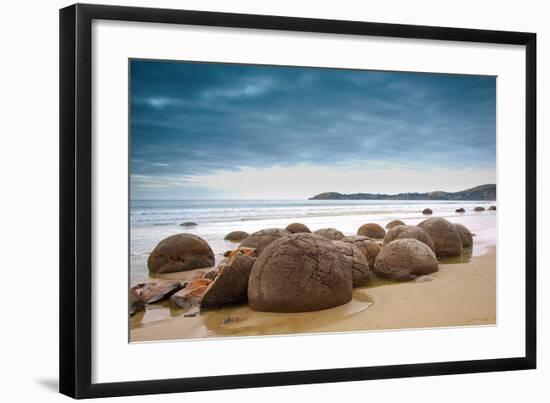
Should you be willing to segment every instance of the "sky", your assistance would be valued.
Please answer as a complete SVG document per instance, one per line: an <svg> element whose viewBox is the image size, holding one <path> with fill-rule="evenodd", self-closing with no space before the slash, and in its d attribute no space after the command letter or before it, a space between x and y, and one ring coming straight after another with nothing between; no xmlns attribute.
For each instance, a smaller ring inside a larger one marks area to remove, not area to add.
<svg viewBox="0 0 550 403"><path fill-rule="evenodd" d="M496 77L252 65L130 60L130 183L131 199L305 199L321 192L378 193L424 192L437 190L458 191L482 184L496 183Z"/></svg>

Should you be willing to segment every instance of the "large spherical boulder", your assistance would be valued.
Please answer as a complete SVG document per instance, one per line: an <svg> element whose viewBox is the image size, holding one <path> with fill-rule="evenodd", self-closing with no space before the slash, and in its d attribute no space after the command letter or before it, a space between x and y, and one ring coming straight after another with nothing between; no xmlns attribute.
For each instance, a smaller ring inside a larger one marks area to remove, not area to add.
<svg viewBox="0 0 550 403"><path fill-rule="evenodd" d="M395 219L397 220L393 220L388 223L385 228L389 230L390 229L396 226L401 225L406 225L403 221L399 220Z"/></svg>
<svg viewBox="0 0 550 403"><path fill-rule="evenodd" d="M455 212L460 213L465 213L465 209L461 207L461 208L456 209Z"/></svg>
<svg viewBox="0 0 550 403"><path fill-rule="evenodd" d="M149 257L147 262L148 268L150 273L168 273L184 271L199 268L210 267L215 264L215 258L212 250L206 241L198 236L191 234L183 233L171 236L163 240L154 248Z"/></svg>
<svg viewBox="0 0 550 403"><path fill-rule="evenodd" d="M360 249L352 244L352 243L340 241L333 241L334 245L342 252L346 260L347 265L347 269L351 271L352 275L352 281L353 287L358 287L366 285L370 276L369 263L367 259Z"/></svg>
<svg viewBox="0 0 550 403"><path fill-rule="evenodd" d="M318 230L314 231L314 233L323 237L330 240L341 240L344 236L344 234L335 228L323 228Z"/></svg>
<svg viewBox="0 0 550 403"><path fill-rule="evenodd" d="M379 239L384 238L386 231L379 225L375 223L368 223L363 225L358 229L357 234L358 235L366 236L371 238L375 238Z"/></svg>
<svg viewBox="0 0 550 403"><path fill-rule="evenodd" d="M435 248L434 243L430 235L426 231L421 228L417 226L405 225L401 225L395 227L388 231L384 239L384 244L387 244L397 239L405 239L409 238L418 240L426 244L431 249L435 252Z"/></svg>
<svg viewBox="0 0 550 403"><path fill-rule="evenodd" d="M461 224L457 223L454 224L462 240L462 244L464 248L467 248L472 247L473 243L473 238L471 233L468 229L468 228Z"/></svg>
<svg viewBox="0 0 550 403"><path fill-rule="evenodd" d="M210 285L203 297L201 303L201 309L216 308L244 301L247 299L248 282L251 269L256 258L247 255L238 251L229 258L220 263L215 279Z"/></svg>
<svg viewBox="0 0 550 403"><path fill-rule="evenodd" d="M242 231L232 231L225 236L224 239L225 240L232 242L239 242L243 240L249 236L248 232Z"/></svg>
<svg viewBox="0 0 550 403"><path fill-rule="evenodd" d="M313 234L293 234L272 242L255 261L250 275L248 289L248 298L251 309L258 311L279 312L301 312L322 310L344 304L350 301L352 297L352 273L349 269L345 257L333 243L324 237Z"/></svg>
<svg viewBox="0 0 550 403"><path fill-rule="evenodd" d="M355 246L364 254L368 261L371 268L373 267L376 257L380 251L381 247L379 242L373 240L367 237L359 235L350 235L352 236L347 236L341 239L341 241L353 244Z"/></svg>
<svg viewBox="0 0 550 403"><path fill-rule="evenodd" d="M245 247L252 248L256 249L256 255L259 256L266 247L272 242L290 234L289 232L283 229L275 228L271 228L269 229L265 229L255 232L244 239L240 245L240 247Z"/></svg>
<svg viewBox="0 0 550 403"><path fill-rule="evenodd" d="M306 225L299 223L293 223L291 224L290 224L285 228L288 232L293 233L311 233L311 231Z"/></svg>
<svg viewBox="0 0 550 403"><path fill-rule="evenodd" d="M496 206L491 206L487 209L490 211L496 211L497 210Z"/></svg>
<svg viewBox="0 0 550 403"><path fill-rule="evenodd" d="M418 226L427 232L431 237L434 244L437 257L457 257L462 255L463 248L462 245L462 240L455 226L447 220L443 218L430 218L418 224Z"/></svg>
<svg viewBox="0 0 550 403"><path fill-rule="evenodd" d="M481 212L485 211L485 208L481 206L477 206L479 207L475 207L474 210L476 212Z"/></svg>
<svg viewBox="0 0 550 403"><path fill-rule="evenodd" d="M399 281L407 281L415 279L418 276L429 274L438 270L438 261L433 251L425 244L415 239L407 238L405 239L399 239L383 246L376 259L373 271L381 277L388 278Z"/></svg>
<svg viewBox="0 0 550 403"><path fill-rule="evenodd" d="M423 210L422 213L422 214L426 215L430 215L434 213L433 212L430 208L427 208Z"/></svg>

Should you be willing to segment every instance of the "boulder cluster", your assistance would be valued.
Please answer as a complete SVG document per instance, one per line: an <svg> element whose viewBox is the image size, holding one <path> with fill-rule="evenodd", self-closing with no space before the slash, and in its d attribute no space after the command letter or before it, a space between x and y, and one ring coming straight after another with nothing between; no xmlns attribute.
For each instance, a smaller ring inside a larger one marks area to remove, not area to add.
<svg viewBox="0 0 550 403"><path fill-rule="evenodd" d="M144 309L146 305L166 300L178 308L214 309L234 304L247 302L253 310L269 312L300 312L321 310L344 304L352 300L352 288L365 286L376 276L396 281L410 281L437 271L440 258L461 256L464 248L471 248L474 240L469 230L461 224L454 224L443 218L428 218L416 226L408 225L398 219L388 223L385 229L376 223L367 223L359 227L356 235L346 235L334 228L324 228L312 232L302 223L292 223L284 229L278 228L265 229L249 234L239 230L229 233L224 239L241 243L236 249L226 253L225 258L215 269L195 271L186 281L168 280L153 280L131 287L129 295L130 315ZM214 266L214 255L208 243L196 235L183 233L166 238L154 248L148 260L148 268L151 273L170 273Z"/></svg>

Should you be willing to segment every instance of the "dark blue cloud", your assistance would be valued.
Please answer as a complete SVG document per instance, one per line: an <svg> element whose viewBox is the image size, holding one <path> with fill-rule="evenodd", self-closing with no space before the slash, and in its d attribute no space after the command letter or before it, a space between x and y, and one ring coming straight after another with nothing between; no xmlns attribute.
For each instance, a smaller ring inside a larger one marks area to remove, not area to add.
<svg viewBox="0 0 550 403"><path fill-rule="evenodd" d="M453 168L469 168L494 167L496 155L496 81L494 77L327 69L132 60L131 65L131 175L170 177L208 173L218 170L231 170L243 165L261 167L294 165L299 163L330 165L354 164L359 166L372 162L384 161L388 164L438 166Z"/></svg>

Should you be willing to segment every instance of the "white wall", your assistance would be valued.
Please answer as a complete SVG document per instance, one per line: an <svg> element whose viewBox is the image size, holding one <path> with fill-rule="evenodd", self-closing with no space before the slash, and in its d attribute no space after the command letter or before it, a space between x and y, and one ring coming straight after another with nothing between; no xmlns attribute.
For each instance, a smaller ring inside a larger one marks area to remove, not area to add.
<svg viewBox="0 0 550 403"><path fill-rule="evenodd" d="M58 360L57 338L58 246L57 242L58 202L58 9L71 3L66 1L12 1L3 3L0 27L1 58L0 69L0 101L1 105L0 154L1 195L0 200L1 274L0 291L0 345L1 393L3 401L59 401L66 398L56 393ZM329 2L289 0L265 1L243 0L117 1L101 0L102 3L328 18L538 32L539 228L550 225L548 217L540 207L549 200L548 187L543 188L543 176L550 168L550 162L543 162L541 156L549 152L547 140L541 135L549 130L549 117L542 114L549 109L550 86L545 72L550 71L550 27L544 1L471 1L449 2L421 0L409 1L360 1L342 0ZM543 233L539 229L539 370L531 371L407 379L197 393L193 394L124 398L133 401L191 401L195 402L240 401L313 401L326 402L350 398L373 401L377 399L434 402L497 401L543 401L543 394L549 395L550 355L544 344L549 322L542 320L542 313L549 309L550 297L542 295L550 289L543 267L548 265L548 253L543 250Z"/></svg>

